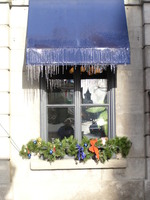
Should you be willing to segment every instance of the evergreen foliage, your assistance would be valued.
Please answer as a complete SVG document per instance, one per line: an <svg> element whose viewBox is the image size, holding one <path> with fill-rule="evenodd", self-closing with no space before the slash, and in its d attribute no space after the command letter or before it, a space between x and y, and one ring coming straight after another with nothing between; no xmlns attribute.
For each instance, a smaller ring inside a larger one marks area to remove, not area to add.
<svg viewBox="0 0 150 200"><path fill-rule="evenodd" d="M97 157L95 153L96 152L92 152L88 149L91 147L91 143L89 142L93 139L88 139L87 137L83 137L83 138L80 144L78 144L77 140L72 136L68 137L70 138L65 138L61 140L57 138L52 142L46 142L41 139L42 138L38 138L35 140L30 140L27 144L22 146L22 148L20 152L20 157L30 159L32 155L38 155L40 159L46 160L50 162L52 162L58 159L63 159L65 155L72 156L74 157L74 159L79 161L80 162L85 162L90 159L92 159L97 162L99 161L103 163L107 160L111 159L114 154L116 154L121 153L122 157L126 157L129 153L132 144L130 140L126 137L117 137L112 139L106 140L104 144L101 138L98 139L93 148L98 148L99 156L99 160Z"/></svg>

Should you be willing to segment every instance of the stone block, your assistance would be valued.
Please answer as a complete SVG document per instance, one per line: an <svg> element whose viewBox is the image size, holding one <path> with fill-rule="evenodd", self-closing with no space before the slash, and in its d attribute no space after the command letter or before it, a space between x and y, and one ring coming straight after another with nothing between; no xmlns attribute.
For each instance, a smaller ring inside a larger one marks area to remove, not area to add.
<svg viewBox="0 0 150 200"><path fill-rule="evenodd" d="M150 158L147 158L146 162L147 164L146 171L147 169L146 175L148 180L150 181Z"/></svg>
<svg viewBox="0 0 150 200"><path fill-rule="evenodd" d="M25 49L26 33L26 28L13 28L11 27L10 29L11 33L10 44L10 48L13 49Z"/></svg>
<svg viewBox="0 0 150 200"><path fill-rule="evenodd" d="M147 68L145 71L145 88L146 90L150 90L150 68Z"/></svg>
<svg viewBox="0 0 150 200"><path fill-rule="evenodd" d="M144 92L138 91L140 90L136 90L132 89L134 90L129 90L128 92L124 91L117 91L116 94L116 112L120 114L124 114L122 113L129 114L140 114L144 113L144 97L143 99Z"/></svg>
<svg viewBox="0 0 150 200"><path fill-rule="evenodd" d="M31 97L32 91L35 95L38 94L39 84L40 84L38 80L33 80L35 81L31 82L28 77L27 70L25 72L21 71L11 71L10 89L12 93L19 93L23 91L23 89L24 89L28 89L27 90L31 89L30 92ZM24 90L24 95L27 92Z"/></svg>
<svg viewBox="0 0 150 200"><path fill-rule="evenodd" d="M7 3L3 4L0 4L0 25L4 24L7 25L9 24L9 4Z"/></svg>
<svg viewBox="0 0 150 200"><path fill-rule="evenodd" d="M144 43L145 47L147 45L150 45L150 36L149 38L150 32L150 24L145 24L144 27L144 38L145 38Z"/></svg>
<svg viewBox="0 0 150 200"><path fill-rule="evenodd" d="M11 184L3 184L5 185L0 185L0 199L3 200L14 200L11 187Z"/></svg>
<svg viewBox="0 0 150 200"><path fill-rule="evenodd" d="M150 11L149 13L150 9L150 3L144 3L143 6L143 23L145 24L146 23L150 23Z"/></svg>
<svg viewBox="0 0 150 200"><path fill-rule="evenodd" d="M0 3L10 3L12 1L10 0L0 0Z"/></svg>
<svg viewBox="0 0 150 200"><path fill-rule="evenodd" d="M8 92L9 90L9 71L7 70L0 70L0 92L4 91Z"/></svg>
<svg viewBox="0 0 150 200"><path fill-rule="evenodd" d="M9 47L9 26L7 25L0 25L0 39L1 37L0 43L0 47Z"/></svg>
<svg viewBox="0 0 150 200"><path fill-rule="evenodd" d="M0 47L0 69L9 69L10 67L10 49L7 47Z"/></svg>
<svg viewBox="0 0 150 200"><path fill-rule="evenodd" d="M133 180L144 179L145 175L145 161L143 157L143 159L135 158L129 159L128 157L127 162L127 168L125 169L113 169L105 170L107 169L102 170L102 181L110 180L108 181L118 180L116 181L120 180L120 182L124 180Z"/></svg>
<svg viewBox="0 0 150 200"><path fill-rule="evenodd" d="M24 91L20 92L12 92L11 95L11 107L10 111L11 115L18 115L23 116L30 115L31 119L34 115L35 118L34 114L37 113L36 108L38 111L39 107L39 91ZM34 109L34 113L33 111Z"/></svg>
<svg viewBox="0 0 150 200"><path fill-rule="evenodd" d="M146 114L148 112L150 112L150 92L148 91L146 91L145 94L145 110Z"/></svg>
<svg viewBox="0 0 150 200"><path fill-rule="evenodd" d="M124 0L124 4L127 5L125 4L133 6L134 5L141 5L142 0Z"/></svg>
<svg viewBox="0 0 150 200"><path fill-rule="evenodd" d="M0 160L0 185L3 184L11 183L10 182L10 161L4 160Z"/></svg>
<svg viewBox="0 0 150 200"><path fill-rule="evenodd" d="M146 156L149 158L149 167L150 167L150 135L145 136L145 140L147 141L145 143L146 144ZM150 126L150 121L149 120L147 126ZM150 130L149 130L149 134L150 134ZM150 179L150 176L149 176L149 179ZM150 129L150 127L149 128ZM150 173L149 174L150 175ZM149 119L150 120L150 119Z"/></svg>
<svg viewBox="0 0 150 200"><path fill-rule="evenodd" d="M132 144L128 157L131 158L143 158L145 155L145 139L143 135L143 132L142 132L140 137L140 135L136 136L138 135L133 135L131 136L125 135L127 136L128 136L128 137L132 143Z"/></svg>
<svg viewBox="0 0 150 200"><path fill-rule="evenodd" d="M16 7L12 7L10 14L11 14L10 23L10 27L15 28L19 28L17 27L22 28L26 28L27 24L28 12L28 7L23 7L25 6L21 7L22 6L18 7L18 6Z"/></svg>
<svg viewBox="0 0 150 200"><path fill-rule="evenodd" d="M146 113L145 116L145 135L150 134L150 113Z"/></svg>
<svg viewBox="0 0 150 200"><path fill-rule="evenodd" d="M145 158L128 158L127 160L128 162L128 166L126 170L126 177L128 177L128 179L133 180L138 180L141 179L142 181L145 177Z"/></svg>
<svg viewBox="0 0 150 200"><path fill-rule="evenodd" d="M141 69L131 69L119 68L118 66L117 73L117 86L116 91L119 92L119 91L123 93L127 93L132 90L137 90L137 94L139 90L140 93L141 92L143 91L144 85L143 74L143 70ZM124 96L123 98L128 98ZM132 94L131 95L132 97Z"/></svg>
<svg viewBox="0 0 150 200"><path fill-rule="evenodd" d="M9 123L10 117L7 115L0 115L0 136L6 136L4 137L9 136L9 127L10 129Z"/></svg>
<svg viewBox="0 0 150 200"><path fill-rule="evenodd" d="M116 67L120 70L121 68L121 70L128 69L126 70L136 69L134 70L142 69L143 71L143 50L140 48L130 48L130 64L126 65L119 65Z"/></svg>
<svg viewBox="0 0 150 200"><path fill-rule="evenodd" d="M9 114L9 93L5 92L0 92L0 98L1 102L0 107L0 114Z"/></svg>
<svg viewBox="0 0 150 200"><path fill-rule="evenodd" d="M145 67L150 67L150 47L148 46L147 45L144 49L145 61Z"/></svg>
<svg viewBox="0 0 150 200"><path fill-rule="evenodd" d="M11 67L11 72L24 72L22 71L27 69L26 68L24 65L26 64L24 64L25 60L25 49L21 50L23 49L14 49L12 50L11 51L11 55L10 59Z"/></svg>
<svg viewBox="0 0 150 200"><path fill-rule="evenodd" d="M144 183L145 187L145 200L149 200L150 196L150 180L145 180L145 185Z"/></svg>
<svg viewBox="0 0 150 200"><path fill-rule="evenodd" d="M10 148L9 144L10 145L8 136L0 136L0 159L9 159ZM1 169L0 172L1 174Z"/></svg>
<svg viewBox="0 0 150 200"><path fill-rule="evenodd" d="M142 11L141 6L127 6L125 7L126 11L126 15L128 28L133 27L142 27Z"/></svg>
<svg viewBox="0 0 150 200"><path fill-rule="evenodd" d="M128 27L128 31L129 37L130 47L133 48L143 48L143 32L142 27Z"/></svg>
<svg viewBox="0 0 150 200"><path fill-rule="evenodd" d="M12 5L29 5L29 0L10 0L12 1Z"/></svg>
<svg viewBox="0 0 150 200"><path fill-rule="evenodd" d="M120 113L116 112L116 131L118 136L122 136L125 135L131 137L136 135L137 139L136 138L134 139L138 140L138 137L143 137L144 135L144 115L143 113L139 114L133 113L123 113L125 112Z"/></svg>

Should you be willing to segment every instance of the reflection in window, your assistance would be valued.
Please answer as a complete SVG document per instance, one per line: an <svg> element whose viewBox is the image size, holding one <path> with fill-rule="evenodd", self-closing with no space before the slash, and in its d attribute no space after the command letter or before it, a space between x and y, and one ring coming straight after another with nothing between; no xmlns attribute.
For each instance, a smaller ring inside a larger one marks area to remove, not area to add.
<svg viewBox="0 0 150 200"><path fill-rule="evenodd" d="M83 107L82 110L82 134L85 136L90 137L88 138L107 137L108 135L108 109L104 107Z"/></svg>
<svg viewBox="0 0 150 200"><path fill-rule="evenodd" d="M58 138L63 139L64 137L68 137L72 135L74 135L74 108L70 107L68 108L49 108L48 111L48 140L51 140L53 138Z"/></svg>
<svg viewBox="0 0 150 200"><path fill-rule="evenodd" d="M74 101L74 81L72 80L62 80L60 84L60 81L58 85L56 83L55 87L52 88L48 94L48 104L72 104Z"/></svg>
<svg viewBox="0 0 150 200"><path fill-rule="evenodd" d="M84 79L86 80L81 80L82 96L82 103L84 104L88 104L86 103L91 104L89 103L94 104L101 104L108 103L107 94L107 79Z"/></svg>

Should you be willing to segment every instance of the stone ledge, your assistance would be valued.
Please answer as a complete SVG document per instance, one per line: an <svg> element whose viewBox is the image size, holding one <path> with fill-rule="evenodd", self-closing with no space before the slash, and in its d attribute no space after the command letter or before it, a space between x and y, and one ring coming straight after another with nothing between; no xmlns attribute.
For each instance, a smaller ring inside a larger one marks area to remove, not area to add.
<svg viewBox="0 0 150 200"><path fill-rule="evenodd" d="M58 160L52 163L46 161L40 160L31 160L30 165L30 169L33 170L66 170L71 169L69 170L76 169L119 169L126 168L127 166L127 160L125 159L113 159L105 162L104 164L100 163L94 163L94 161L93 160L89 160L85 163L77 163L73 160L75 159L66 159L62 160Z"/></svg>

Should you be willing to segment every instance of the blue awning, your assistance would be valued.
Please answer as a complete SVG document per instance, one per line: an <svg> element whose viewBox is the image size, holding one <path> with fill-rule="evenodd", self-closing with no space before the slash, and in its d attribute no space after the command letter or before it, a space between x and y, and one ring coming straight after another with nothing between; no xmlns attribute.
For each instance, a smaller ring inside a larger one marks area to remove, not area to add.
<svg viewBox="0 0 150 200"><path fill-rule="evenodd" d="M92 64L96 65L103 64L101 65L114 64L130 64L130 54L128 34L124 4L124 0L30 0L29 7L27 34L26 59L26 65L42 66L61 65L78 65L82 64L87 65Z"/></svg>

